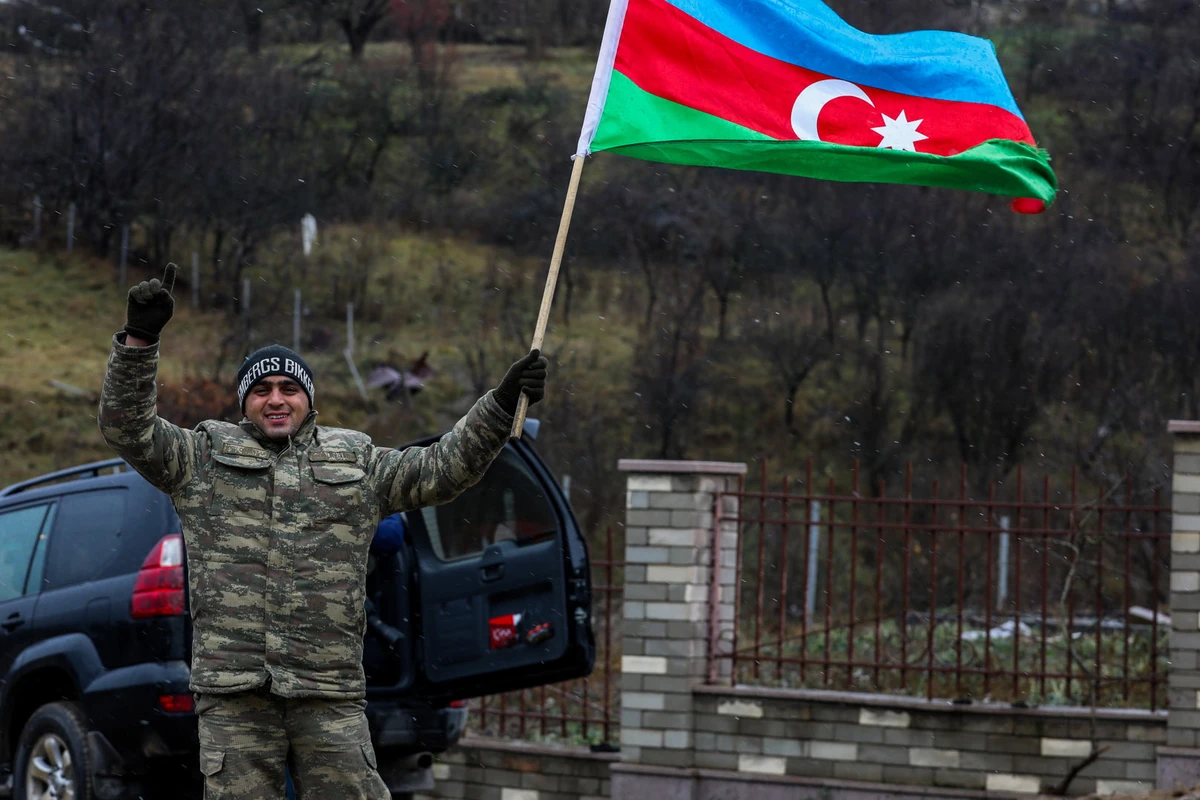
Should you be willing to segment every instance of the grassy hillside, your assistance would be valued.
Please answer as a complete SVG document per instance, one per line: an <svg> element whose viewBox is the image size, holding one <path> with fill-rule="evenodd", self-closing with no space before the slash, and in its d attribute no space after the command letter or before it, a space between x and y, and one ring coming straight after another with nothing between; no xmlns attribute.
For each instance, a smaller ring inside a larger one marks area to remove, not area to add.
<svg viewBox="0 0 1200 800"><path fill-rule="evenodd" d="M330 255L368 237L360 230L324 231L305 298L309 312L303 323L306 352L316 374L317 406L322 424L365 429L381 443L395 444L450 426L477 396L477 387L491 387L527 346L543 272L533 260L515 260L491 248L424 237L369 233L376 246L360 257L369 263L367 302L356 309L356 365L365 379L376 360L404 366L426 351L437 374L412 402L388 402L380 390L372 390L366 403L360 398L341 352L345 345L344 318L320 314L322 303L337 305L324 289L327 263L349 255ZM50 470L111 456L99 435L94 417L112 334L124 323L124 293L112 263L83 255L7 249L0 252L0 375L0 447L9 456L0 463L0 486ZM219 352L230 332L240 330L239 318L220 312L194 312L189 306L190 289L182 276L177 284L177 314L164 333L160 377L164 393L212 392L211 382L231 398L237 357L230 352L215 376ZM545 347L556 358L551 396L532 416L545 415L578 376L572 365L587 364L586 373L619 375L628 368L631 333L607 323L604 315L579 313L570 328L552 324ZM291 344L291 302L291 288L271 286L269 271L248 273L263 308L253 313L252 347L276 341ZM497 313L494 297L510 291L521 295L504 319ZM130 270L130 282L158 274L148 268ZM331 339L319 348L311 340L322 333Z"/></svg>
<svg viewBox="0 0 1200 800"><path fill-rule="evenodd" d="M515 256L505 248L374 228L326 228L298 283L304 292L303 350L314 370L321 423L365 430L381 443L396 444L448 427L528 346L545 276L545 258ZM112 335L123 324L125 296L112 261L59 252L0 249L0 375L0 446L9 457L0 461L0 485L111 455L99 435L94 415ZM562 282L544 347L552 363L549 396L530 414L546 422L538 446L559 473L573 476L578 508L592 528L619 522L622 477L615 469L617 458L653 456L656 448L632 373L653 365L638 362L637 347L644 323L637 275L616 274L580 281L572 290L570 321L564 321L565 301ZM159 412L184 425L221 412L220 401L232 397L239 347L240 317L220 311L194 312L185 270L177 281L177 313L163 335L159 396L194 397L198 408ZM742 460L759 454L765 414L775 423L783 410L764 363L741 359L713 364L715 379L737 390L717 393L703 405L689 435L693 457ZM344 283L363 274L367 286L355 316L355 361L364 379L376 361L404 366L425 352L437 374L413 401L388 401L379 389L362 401L345 361ZM292 282L264 266L247 271L253 287L251 346L291 341ZM827 402L840 403L846 383L830 372L832 382L814 381L810 391L797 398L797 419L823 414ZM130 268L129 282L159 275L157 267ZM714 335L715 314L702 308L705 335ZM812 428L814 444L826 426ZM82 398L55 382L84 392Z"/></svg>
<svg viewBox="0 0 1200 800"><path fill-rule="evenodd" d="M0 448L7 454L0 467L0 484L5 484L46 471L111 455L100 438L95 419L96 405L112 333L124 323L123 292L116 286L111 265L83 256L68 258L43 253L6 250L0 253L0 317L3 321L0 342ZM188 335L180 338L194 359L203 353L217 333L211 321L193 317L183 308L176 325ZM164 363L163 380L178 382L191 366L190 358ZM81 390L89 396L78 396L54 385L54 381Z"/></svg>

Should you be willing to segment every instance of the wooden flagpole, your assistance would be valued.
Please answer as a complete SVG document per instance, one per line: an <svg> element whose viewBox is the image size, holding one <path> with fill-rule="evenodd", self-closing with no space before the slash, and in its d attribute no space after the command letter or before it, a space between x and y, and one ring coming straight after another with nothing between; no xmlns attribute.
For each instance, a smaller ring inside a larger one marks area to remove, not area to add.
<svg viewBox="0 0 1200 800"><path fill-rule="evenodd" d="M575 157L563 211L559 227L530 350L542 347L556 284L578 189L585 156L581 154ZM520 439L529 404L527 396L522 392L519 398L510 435L511 439Z"/></svg>

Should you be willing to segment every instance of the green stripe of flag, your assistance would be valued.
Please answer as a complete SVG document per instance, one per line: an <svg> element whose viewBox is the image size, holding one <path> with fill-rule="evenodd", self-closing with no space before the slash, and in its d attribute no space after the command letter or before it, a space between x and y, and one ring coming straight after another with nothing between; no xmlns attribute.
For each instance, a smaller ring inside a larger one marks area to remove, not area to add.
<svg viewBox="0 0 1200 800"><path fill-rule="evenodd" d="M945 187L1020 197L1036 197L1049 204L1054 199L1057 183L1046 153L1026 144L1008 140L991 140L962 153L948 157L902 151L795 140L778 140L753 130L648 93L615 69L592 151L611 151L635 158L668 163L761 171L820 179L856 182L881 182Z"/></svg>

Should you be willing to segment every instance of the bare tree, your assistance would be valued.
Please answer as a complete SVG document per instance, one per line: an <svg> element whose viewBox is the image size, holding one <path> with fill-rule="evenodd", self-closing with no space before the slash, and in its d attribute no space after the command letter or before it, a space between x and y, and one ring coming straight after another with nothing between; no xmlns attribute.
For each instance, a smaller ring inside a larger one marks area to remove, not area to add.
<svg viewBox="0 0 1200 800"><path fill-rule="evenodd" d="M349 46L351 58L357 61L362 59L366 44L371 34L388 13L393 3L402 4L405 0L298 0L299 4L307 7L310 15L314 20L332 19L341 30Z"/></svg>
<svg viewBox="0 0 1200 800"><path fill-rule="evenodd" d="M696 411L706 385L707 362L699 324L705 293L705 286L686 273L675 272L672 292L666 295L652 327L644 333L636 351L633 369L635 391L639 394L652 434L656 440L655 453L662 458L680 458L686 449L683 427Z"/></svg>
<svg viewBox="0 0 1200 800"><path fill-rule="evenodd" d="M718 342L726 341L731 301L748 280L768 272L773 265L774 255L770 250L768 233L760 221L771 207L773 181L754 175L725 176L715 170L695 172L682 187L680 201L686 223L676 256L697 269L711 288L717 301Z"/></svg>
<svg viewBox="0 0 1200 800"><path fill-rule="evenodd" d="M556 30L556 18L553 12L552 0L519 0L518 7L524 34L526 57L532 61L538 61L544 58L548 46L552 43L560 43L561 31Z"/></svg>
<svg viewBox="0 0 1200 800"><path fill-rule="evenodd" d="M227 77L219 66L228 48L228 37L213 23L204 4L169 5L147 9L132 0L116 0L80 14L91 30L84 48L67 59L48 54L34 55L3 98L3 132L8 146L0 157L0 169L9 183L33 187L57 206L77 205L77 231L100 252L105 251L116 229L152 207L157 217L171 217L179 211L178 174L171 175L214 127L205 104L228 89Z"/></svg>
<svg viewBox="0 0 1200 800"><path fill-rule="evenodd" d="M832 349L817 313L812 307L798 304L785 297L779 303L766 305L744 323L744 337L753 351L766 362L776 383L784 390L783 419L788 430L795 433L794 412L796 394L815 368L831 356Z"/></svg>
<svg viewBox="0 0 1200 800"><path fill-rule="evenodd" d="M351 58L358 60L362 58L368 38L373 30L383 19L394 0L337 0L332 16L342 30L350 47Z"/></svg>
<svg viewBox="0 0 1200 800"><path fill-rule="evenodd" d="M1074 352L1064 329L1055 326L1052 315L1033 313L1018 294L1003 295L994 290L980 297L950 294L939 303L932 320L917 340L915 380L940 409L944 410L954 428L960 459L971 468L980 488L1005 475L1020 462L1033 426L1041 416L1044 401L1060 392L1060 384L1073 363Z"/></svg>
<svg viewBox="0 0 1200 800"><path fill-rule="evenodd" d="M263 7L263 0L237 0L237 5L243 21L247 49L249 53L257 55L261 50L266 12Z"/></svg>

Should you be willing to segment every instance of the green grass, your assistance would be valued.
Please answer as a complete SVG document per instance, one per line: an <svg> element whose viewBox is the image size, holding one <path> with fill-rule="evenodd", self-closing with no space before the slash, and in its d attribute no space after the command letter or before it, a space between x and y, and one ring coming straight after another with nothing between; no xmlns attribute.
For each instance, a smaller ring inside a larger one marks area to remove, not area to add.
<svg viewBox="0 0 1200 800"><path fill-rule="evenodd" d="M537 74L562 83L572 90L585 91L590 84L596 61L595 49L575 47L548 48L543 59L535 62L528 59L522 45L450 44L440 47L453 63L459 89L469 93L521 85L525 74ZM308 63L322 69L328 74L360 66L351 59L347 48L340 42L279 45L268 49L270 53L286 63ZM362 63L366 68L403 66L411 62L411 48L400 40L368 43Z"/></svg>
<svg viewBox="0 0 1200 800"><path fill-rule="evenodd" d="M8 455L0 464L0 486L49 470L112 456L100 438L95 419L96 405L112 335L124 322L124 289L117 286L111 264L81 255L69 258L54 254L5 250L0 252L0 374L5 377L0 390L0 449ZM198 323L188 309L181 309L175 329L188 335L177 337L186 352L202 353L214 332L210 325ZM166 380L178 380L191 358L187 355L171 364L164 364L163 375ZM51 380L76 388L91 396L76 396L52 385Z"/></svg>

